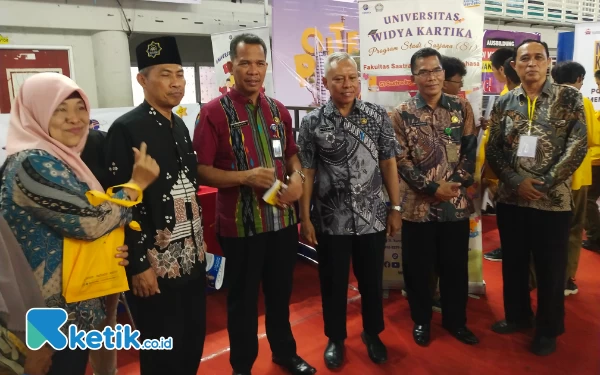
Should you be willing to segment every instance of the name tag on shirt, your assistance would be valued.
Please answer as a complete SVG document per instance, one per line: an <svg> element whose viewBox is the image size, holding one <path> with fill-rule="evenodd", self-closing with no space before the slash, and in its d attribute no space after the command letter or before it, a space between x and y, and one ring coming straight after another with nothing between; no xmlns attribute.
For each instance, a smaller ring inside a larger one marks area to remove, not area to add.
<svg viewBox="0 0 600 375"><path fill-rule="evenodd" d="M414 122L409 125L416 126L425 126L429 124L425 121L417 121L419 122Z"/></svg>
<svg viewBox="0 0 600 375"><path fill-rule="evenodd" d="M459 161L459 147L457 144L451 143L450 144L446 144L446 147L447 161L451 163L455 163Z"/></svg>
<svg viewBox="0 0 600 375"><path fill-rule="evenodd" d="M324 132L330 132L334 130L334 126L330 126L326 125L327 126L323 126L319 127L319 131Z"/></svg>
<svg viewBox="0 0 600 375"><path fill-rule="evenodd" d="M274 155L275 158L281 158L283 157L283 153L280 139L272 139L272 143Z"/></svg>
<svg viewBox="0 0 600 375"><path fill-rule="evenodd" d="M537 137L533 136L521 136L519 142L517 153L517 157L525 157L534 158L536 153L537 145Z"/></svg>
<svg viewBox="0 0 600 375"><path fill-rule="evenodd" d="M242 122L237 122L230 125L231 128L234 129L238 129L244 126L246 126L248 125L248 121L240 121Z"/></svg>

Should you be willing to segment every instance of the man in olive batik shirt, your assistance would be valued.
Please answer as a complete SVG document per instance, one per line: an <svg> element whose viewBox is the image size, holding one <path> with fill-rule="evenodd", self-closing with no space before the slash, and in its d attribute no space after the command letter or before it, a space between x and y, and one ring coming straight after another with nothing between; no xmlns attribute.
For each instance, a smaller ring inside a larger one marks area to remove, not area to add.
<svg viewBox="0 0 600 375"><path fill-rule="evenodd" d="M465 190L473 184L477 143L473 111L467 100L441 92L445 74L439 52L428 47L416 52L411 59L411 68L414 80L419 90L418 94L395 109L392 119L401 150L397 160L400 183L400 198L403 215L402 235L404 279L412 318L414 322L413 337L417 344L424 346L429 344L433 289L430 280L434 271L439 273L443 315L441 324L455 337L465 344L475 344L479 341L466 326L466 310L468 290L468 260L470 225L469 217L474 211L473 203Z"/></svg>
<svg viewBox="0 0 600 375"><path fill-rule="evenodd" d="M486 152L488 164L500 180L496 198L497 220L503 254L503 280L505 319L494 324L492 330L502 335L533 327L529 285L529 261L532 253L537 279L538 306L535 326L536 332L531 349L536 355L548 355L556 350L556 337L564 332L564 292L568 242L573 203L571 188L571 176L579 167L587 154L587 136L582 96L574 87L552 84L546 74L550 61L547 44L534 40L526 40L516 48L512 63L523 84L497 100L491 115L490 137Z"/></svg>

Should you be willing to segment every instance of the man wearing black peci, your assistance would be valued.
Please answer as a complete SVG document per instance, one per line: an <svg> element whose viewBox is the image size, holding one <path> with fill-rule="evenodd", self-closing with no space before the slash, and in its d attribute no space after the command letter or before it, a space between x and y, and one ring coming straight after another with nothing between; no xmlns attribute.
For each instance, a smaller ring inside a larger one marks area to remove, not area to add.
<svg viewBox="0 0 600 375"><path fill-rule="evenodd" d="M172 350L140 350L141 375L160 374L196 375L203 351L206 324L205 299L206 277L205 246L203 242L202 212L197 195L196 157L188 130L182 119L172 112L184 96L185 81L176 42L173 37L161 37L142 42L136 49L139 72L137 80L144 89L144 103L117 119L109 129L106 138L106 166L109 172L107 180L111 187L128 181L133 164L133 147L145 142L160 166L160 176L144 193L143 200L134 211L134 219L141 224L142 233L126 230L126 241L130 253L128 271L132 293L128 295L137 328L141 334L141 340L173 337Z"/></svg>

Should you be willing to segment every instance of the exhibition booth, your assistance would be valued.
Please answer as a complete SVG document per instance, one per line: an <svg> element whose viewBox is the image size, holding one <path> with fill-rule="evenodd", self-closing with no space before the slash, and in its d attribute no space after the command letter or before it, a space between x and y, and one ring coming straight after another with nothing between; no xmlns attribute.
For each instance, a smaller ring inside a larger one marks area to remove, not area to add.
<svg viewBox="0 0 600 375"><path fill-rule="evenodd" d="M246 28L213 34L212 39L217 94L226 93L235 83L225 63L229 60L229 42L237 33L252 32L267 40L272 36L268 57L269 65L264 87L265 93L276 98L290 108L294 122L293 127L297 131L300 119L308 110L325 104L330 96L322 82L326 55L336 51L344 51L354 57L358 63L361 82L361 99L382 105L390 111L399 103L414 95L416 88L411 80L410 57L420 47L433 47L443 55L456 57L465 62L467 70L461 95L468 99L476 114L489 115L489 99L499 94L504 86L493 77L489 56L498 48L515 46L525 39L540 39L540 33L484 29L484 5L479 0L417 1L361 1L357 3L321 0L318 11L302 5L302 0L286 1L296 6L283 6L281 2L273 3L271 27ZM72 76L72 56L67 48L65 57L56 56L46 61L19 57L25 53L36 55L42 52L29 46L0 45L0 52L14 57L8 76L0 76L0 89L9 102L3 103L0 118L0 144L5 145L9 115L6 109L12 102L21 82L30 75L40 71L57 70ZM485 283L482 271L482 238L480 178L469 191L476 204L476 213L470 217L471 225L469 263L470 293L485 294ZM577 25L572 44L565 38L558 50L571 52L578 61L589 62L589 73L599 69L600 43L595 41L594 35L600 33L600 24ZM198 192L202 206L208 252L222 256L215 232L216 189L202 186ZM401 240L399 236L388 240L384 263L384 284L386 288L402 288ZM133 107L91 109L92 127L106 132L114 120ZM201 103L183 103L173 111L183 119L192 136L201 107ZM582 91L598 106L600 100L592 74L587 74ZM301 242L298 253L316 263L315 249ZM4 150L0 150L0 161L5 159ZM0 60L0 67L7 60Z"/></svg>

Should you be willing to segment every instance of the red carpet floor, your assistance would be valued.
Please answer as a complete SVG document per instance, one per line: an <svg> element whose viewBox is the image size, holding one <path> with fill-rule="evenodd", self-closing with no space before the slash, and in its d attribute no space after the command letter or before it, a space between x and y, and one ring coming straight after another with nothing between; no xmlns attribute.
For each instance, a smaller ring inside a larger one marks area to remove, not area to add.
<svg viewBox="0 0 600 375"><path fill-rule="evenodd" d="M484 278L487 284L487 294L479 299L469 298L468 313L468 326L480 339L481 343L473 347L462 344L447 334L441 327L441 314L434 313L431 345L427 348L417 347L412 338L412 323L407 302L399 291L392 291L385 303L386 330L380 336L388 346L389 360L387 364L378 366L370 362L360 338L362 327L360 312L360 300L357 292L349 290L347 353L345 367L337 372L331 372L323 365L322 354L327 341L324 335L317 271L315 266L303 261L299 261L295 274L295 286L291 309L291 319L300 355L318 369L318 374L337 373L346 375L405 374L417 375L424 374L514 374L600 374L600 272L600 255L583 249L576 283L579 287L579 294L566 298L566 333L559 338L557 353L541 359L528 351L532 333L503 336L491 332L490 325L503 317L501 274L501 263L484 261ZM207 334L203 360L198 374L213 375L230 375L225 297L222 291L208 296L208 309ZM252 373L262 375L286 374L271 362L269 345L264 333L264 317L259 327L260 353ZM119 352L119 375L139 374L136 352ZM484 253L499 246L494 217L484 217ZM535 304L535 291L532 295Z"/></svg>

